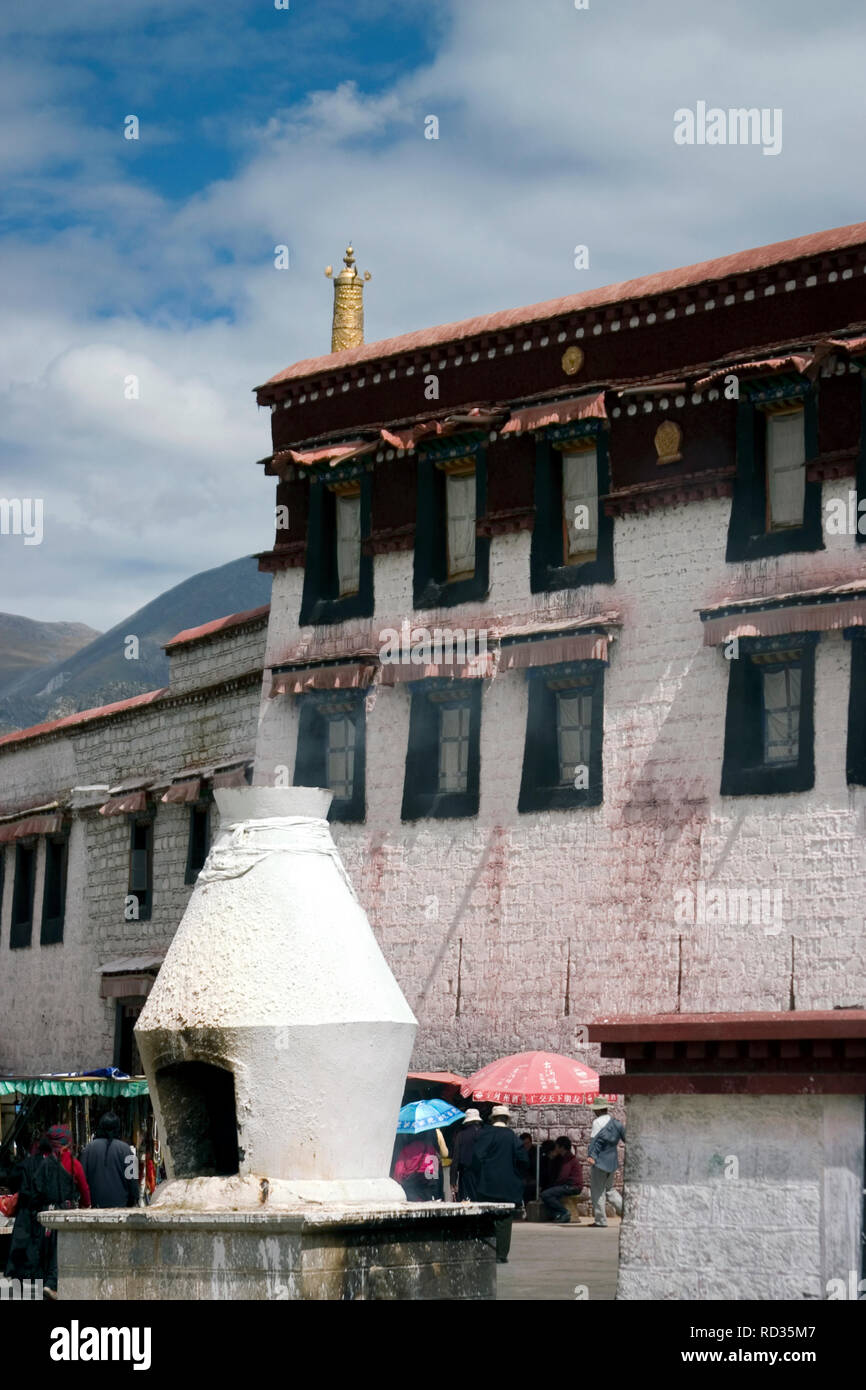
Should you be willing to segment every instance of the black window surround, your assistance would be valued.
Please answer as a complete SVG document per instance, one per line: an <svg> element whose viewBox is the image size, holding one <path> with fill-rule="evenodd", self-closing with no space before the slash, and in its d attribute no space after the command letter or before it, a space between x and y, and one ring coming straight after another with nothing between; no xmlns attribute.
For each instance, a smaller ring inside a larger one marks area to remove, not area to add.
<svg viewBox="0 0 866 1390"><path fill-rule="evenodd" d="M210 799L203 798L189 805L189 817L187 859L184 880L185 884L194 884L206 860L210 844L210 819L212 803Z"/></svg>
<svg viewBox="0 0 866 1390"><path fill-rule="evenodd" d="M449 437L447 446L420 450L418 456L417 511L413 579L413 605L416 610L449 607L484 598L489 591L489 568L490 538L475 534L475 572L470 576L448 580L446 495L447 473L442 465L471 455L475 464L475 523L486 514L487 480L487 452L484 443L475 438Z"/></svg>
<svg viewBox="0 0 866 1390"><path fill-rule="evenodd" d="M45 866L40 938L40 945L60 944L63 940L65 913L68 854L68 833L46 837L45 843Z"/></svg>
<svg viewBox="0 0 866 1390"><path fill-rule="evenodd" d="M32 938L37 852L37 842L35 838L21 840L16 843L10 939L10 949L30 948Z"/></svg>
<svg viewBox="0 0 866 1390"><path fill-rule="evenodd" d="M846 765L846 776L848 784L866 786L866 629L858 627L845 629L845 637L850 642L851 654L851 669L849 690Z"/></svg>
<svg viewBox="0 0 866 1390"><path fill-rule="evenodd" d="M721 795L774 795L810 790L814 784L814 686L815 648L820 634L811 631L764 638L740 638L737 645L738 655L730 658ZM798 752L795 761L768 762L765 752L765 673L785 670L798 670L799 696Z"/></svg>
<svg viewBox="0 0 866 1390"><path fill-rule="evenodd" d="M604 671L606 663L597 659L528 668L526 672L528 684L528 704L523 766L518 805L519 812L573 809L600 805L603 799L603 751ZM587 776L575 776L568 784L562 780L557 711L559 698L587 694L592 700Z"/></svg>
<svg viewBox="0 0 866 1390"><path fill-rule="evenodd" d="M767 530L767 424L773 406L802 403L804 412L805 464L818 454L817 389L799 379L744 384L737 408L737 466L726 550L726 562L746 561L789 553L824 549L821 507L821 482L805 479L803 526Z"/></svg>
<svg viewBox="0 0 866 1390"><path fill-rule="evenodd" d="M366 814L366 717L365 690L311 691L298 696L299 712L298 736L293 785L328 787L329 723L333 720L349 720L354 732L351 796L333 796L328 815L330 821L345 823L364 822Z"/></svg>
<svg viewBox="0 0 866 1390"><path fill-rule="evenodd" d="M331 470L328 474L316 473L310 477L310 497L303 590L299 622L300 626L332 624L355 618L372 616L374 610L373 555L365 553L365 541L369 538L371 525L371 476L368 467L348 467ZM337 559L337 529L336 494L328 485L344 483L355 479L360 485L360 537L361 547L358 590L340 597Z"/></svg>
<svg viewBox="0 0 866 1390"><path fill-rule="evenodd" d="M602 498L610 491L610 476L607 433L599 421L587 421L574 425L550 429L536 442L535 477L535 522L532 536L530 560L530 586L532 592L549 592L598 583L613 583L615 579L613 542L614 518L605 514ZM565 565L563 539L563 454L568 452L569 442L578 447L592 442L596 450L598 502L598 535L595 559L581 563Z"/></svg>
<svg viewBox="0 0 866 1390"><path fill-rule="evenodd" d="M130 839L128 896L137 899L137 914L128 920L148 921L151 917L153 893L153 872L154 816L132 815L130 819Z"/></svg>
<svg viewBox="0 0 866 1390"><path fill-rule="evenodd" d="M402 821L472 817L478 815L480 790L480 735L483 680L479 679L435 679L410 683L410 719L401 815ZM469 716L466 789L462 791L439 791L440 777L442 710L447 705L467 708Z"/></svg>

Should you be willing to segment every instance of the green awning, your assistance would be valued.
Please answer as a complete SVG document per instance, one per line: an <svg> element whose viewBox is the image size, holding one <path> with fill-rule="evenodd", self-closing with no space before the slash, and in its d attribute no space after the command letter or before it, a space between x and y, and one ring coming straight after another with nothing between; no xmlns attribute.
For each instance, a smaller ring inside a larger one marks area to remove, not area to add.
<svg viewBox="0 0 866 1390"><path fill-rule="evenodd" d="M0 1077L0 1095L73 1096L134 1097L148 1094L147 1079L131 1078L127 1080L119 1080L100 1078Z"/></svg>

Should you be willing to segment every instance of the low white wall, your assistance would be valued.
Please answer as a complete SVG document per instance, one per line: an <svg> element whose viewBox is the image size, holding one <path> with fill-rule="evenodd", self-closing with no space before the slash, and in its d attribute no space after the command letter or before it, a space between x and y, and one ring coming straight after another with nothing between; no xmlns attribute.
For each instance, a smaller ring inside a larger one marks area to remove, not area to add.
<svg viewBox="0 0 866 1390"><path fill-rule="evenodd" d="M805 1300L829 1298L837 1279L848 1289L859 1279L864 1165L864 1099L856 1096L737 1097L733 1096L641 1096L628 1099L625 1192L617 1298L633 1300Z"/></svg>

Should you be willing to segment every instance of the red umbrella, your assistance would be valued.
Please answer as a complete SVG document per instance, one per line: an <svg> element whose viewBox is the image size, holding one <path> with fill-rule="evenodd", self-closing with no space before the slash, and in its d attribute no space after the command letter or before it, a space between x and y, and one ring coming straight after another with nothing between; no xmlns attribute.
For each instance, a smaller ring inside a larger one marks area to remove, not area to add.
<svg viewBox="0 0 866 1390"><path fill-rule="evenodd" d="M522 1104L528 1106L585 1104L599 1096L599 1074L581 1061L548 1052L529 1052L509 1056L490 1063L473 1074L461 1088L461 1095L480 1101Z"/></svg>
<svg viewBox="0 0 866 1390"><path fill-rule="evenodd" d="M473 1074L461 1088L461 1095L480 1101L529 1105L576 1105L589 1104L599 1096L599 1075L595 1070L580 1061L557 1054L542 1052L527 1052L506 1057L490 1063ZM536 1147L536 1196L540 1186L540 1146ZM605 1097L613 1101L617 1097Z"/></svg>

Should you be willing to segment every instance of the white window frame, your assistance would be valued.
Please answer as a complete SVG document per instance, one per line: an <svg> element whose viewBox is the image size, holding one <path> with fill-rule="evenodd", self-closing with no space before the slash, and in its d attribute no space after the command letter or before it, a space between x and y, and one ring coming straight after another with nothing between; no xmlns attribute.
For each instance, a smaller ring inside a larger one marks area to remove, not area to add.
<svg viewBox="0 0 866 1390"><path fill-rule="evenodd" d="M562 503L563 563L568 566L596 561L598 553L599 521L598 462L596 443L591 440L583 441L577 440L561 446L562 464ZM590 522L588 527L577 528L575 524L577 506L587 506ZM584 477L575 476L582 472Z"/></svg>
<svg viewBox="0 0 866 1390"><path fill-rule="evenodd" d="M766 411L766 528L769 533L803 526L805 515L806 461L805 426L805 410L803 404L788 404ZM785 481L789 486L792 475L798 475L797 490L800 495L800 507L791 517L790 511L777 520L775 514L781 510L779 492Z"/></svg>
<svg viewBox="0 0 866 1390"><path fill-rule="evenodd" d="M476 560L476 542L475 525L477 516L475 459L471 457L447 462L443 466L445 473L445 513L447 577L449 581L474 577ZM461 538L458 528L463 529L464 533Z"/></svg>
<svg viewBox="0 0 866 1390"><path fill-rule="evenodd" d="M358 593L360 588L361 548L361 493L360 482L333 486L335 497L335 538L338 593L340 598Z"/></svg>

